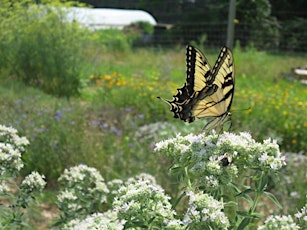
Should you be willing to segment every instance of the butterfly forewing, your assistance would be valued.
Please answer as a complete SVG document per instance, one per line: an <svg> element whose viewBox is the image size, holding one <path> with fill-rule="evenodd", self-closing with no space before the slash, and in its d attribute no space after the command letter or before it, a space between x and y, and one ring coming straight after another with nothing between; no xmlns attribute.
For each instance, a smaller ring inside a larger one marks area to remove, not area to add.
<svg viewBox="0 0 307 230"><path fill-rule="evenodd" d="M186 49L186 70L187 78L186 76L187 83L193 87L192 90L195 91L200 91L207 85L211 85L214 79L213 78L211 70L211 67L204 55L197 49L192 46L188 45Z"/></svg>

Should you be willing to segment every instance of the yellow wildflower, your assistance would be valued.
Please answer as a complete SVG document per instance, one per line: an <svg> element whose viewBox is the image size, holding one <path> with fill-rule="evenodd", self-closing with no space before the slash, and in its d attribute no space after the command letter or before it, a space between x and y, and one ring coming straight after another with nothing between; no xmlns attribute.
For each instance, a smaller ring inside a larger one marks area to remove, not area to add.
<svg viewBox="0 0 307 230"><path fill-rule="evenodd" d="M113 78L109 75L105 75L104 78L104 80L108 81L112 79Z"/></svg>
<svg viewBox="0 0 307 230"><path fill-rule="evenodd" d="M296 144L297 143L297 139L293 138L295 139L292 139L292 144Z"/></svg>

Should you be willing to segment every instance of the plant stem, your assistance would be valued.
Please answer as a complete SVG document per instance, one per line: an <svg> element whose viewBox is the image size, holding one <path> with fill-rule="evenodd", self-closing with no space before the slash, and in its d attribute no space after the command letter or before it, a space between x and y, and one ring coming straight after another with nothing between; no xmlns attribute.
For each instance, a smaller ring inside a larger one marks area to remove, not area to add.
<svg viewBox="0 0 307 230"><path fill-rule="evenodd" d="M192 187L188 172L188 168L186 166L184 169L185 175L187 178L188 189L189 188L191 188Z"/></svg>

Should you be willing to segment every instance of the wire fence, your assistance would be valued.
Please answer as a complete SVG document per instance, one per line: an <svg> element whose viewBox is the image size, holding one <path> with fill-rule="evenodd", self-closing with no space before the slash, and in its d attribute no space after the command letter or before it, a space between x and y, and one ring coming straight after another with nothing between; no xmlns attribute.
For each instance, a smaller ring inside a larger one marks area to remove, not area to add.
<svg viewBox="0 0 307 230"><path fill-rule="evenodd" d="M302 53L307 52L307 29L297 28L293 25L285 23L282 23L277 27L266 28L261 25L257 26L253 24L240 24L235 26L234 39L234 43L240 43L240 47L253 46L259 50L276 51L285 51L298 52ZM226 44L227 36L227 22L223 23L209 23L195 24L167 25L161 24L156 26L154 34L151 41L157 45L168 45L185 44L194 41L202 43L208 47L220 47Z"/></svg>

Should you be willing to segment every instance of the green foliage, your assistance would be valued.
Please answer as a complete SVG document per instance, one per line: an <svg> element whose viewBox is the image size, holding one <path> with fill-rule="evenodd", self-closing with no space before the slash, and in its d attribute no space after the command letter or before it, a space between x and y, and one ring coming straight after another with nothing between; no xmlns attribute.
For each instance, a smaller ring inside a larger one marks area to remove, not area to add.
<svg viewBox="0 0 307 230"><path fill-rule="evenodd" d="M251 44L260 49L273 49L279 47L280 37L280 27L279 23L275 17L271 16L271 3L267 0L249 1L251 0L242 0L238 2L236 17L239 22L235 27L240 31L240 35L236 36L236 39L240 40L241 45L245 46ZM254 9L252 10L245 10L247 9Z"/></svg>
<svg viewBox="0 0 307 230"><path fill-rule="evenodd" d="M0 47L4 47L3 51L0 58L3 62L0 64L19 79L24 81L28 85L38 87L47 93L63 97L68 97L78 95L80 86L80 82L79 78L81 63L81 48L85 38L85 34L78 24L74 22L70 23L65 21L65 9L61 8L31 4L27 1L18 2L11 5L5 1L6 4L1 4L1 17L0 30L5 32L0 34Z"/></svg>
<svg viewBox="0 0 307 230"><path fill-rule="evenodd" d="M100 51L101 48L105 53L107 51L130 51L133 40L133 37L126 36L124 32L122 30L114 29L104 29L106 30L101 30L95 31L91 33L91 39L93 43L95 50L98 46Z"/></svg>
<svg viewBox="0 0 307 230"><path fill-rule="evenodd" d="M153 24L152 26L149 22L144 21L140 21L131 24L125 27L124 30L126 33L139 35L148 35L153 34L154 30Z"/></svg>
<svg viewBox="0 0 307 230"><path fill-rule="evenodd" d="M149 22L143 21L138 21L140 22L136 22L124 27L123 32L125 33L126 37L128 37L132 40L132 44L135 46L141 46L147 44L151 44L151 43L153 39L152 35L154 31L154 27Z"/></svg>
<svg viewBox="0 0 307 230"><path fill-rule="evenodd" d="M94 49L102 50L102 52L114 51L115 52L126 52L131 51L132 45L139 45L144 44L145 40L144 41L144 36L152 35L153 31L153 27L150 23L140 21L124 27L123 30L115 29L104 29L91 32L90 38Z"/></svg>
<svg viewBox="0 0 307 230"><path fill-rule="evenodd" d="M297 60L290 56L273 56L263 52L257 52L252 49L244 52L235 49L236 79L236 89L234 99L233 112L233 130L249 130L258 139L272 136L276 138L280 141L282 150L293 152L298 152L306 149L306 123L304 118L306 103L306 89L301 83L289 81L282 78L282 73L290 71L292 67L299 65ZM279 66L278 70L275 66Z"/></svg>
<svg viewBox="0 0 307 230"><path fill-rule="evenodd" d="M305 18L293 18L295 19L284 21L282 24L282 28L283 28L282 32L281 45L285 50L298 51L302 51L305 49L307 42L306 44L306 39L304 39L305 35L306 34L305 29L307 26L307 19Z"/></svg>

